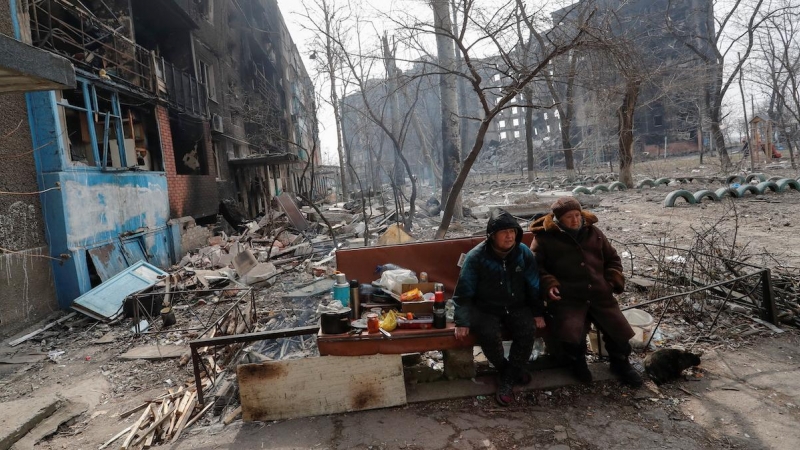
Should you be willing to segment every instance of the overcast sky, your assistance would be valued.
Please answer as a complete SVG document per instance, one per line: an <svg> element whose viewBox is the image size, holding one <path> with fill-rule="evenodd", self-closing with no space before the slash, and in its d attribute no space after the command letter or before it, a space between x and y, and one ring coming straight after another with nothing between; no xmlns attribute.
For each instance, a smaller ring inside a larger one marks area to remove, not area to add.
<svg viewBox="0 0 800 450"><path fill-rule="evenodd" d="M304 14L305 10L303 6L304 0L277 0L285 22L302 56L304 64L312 79L316 80L317 76L314 61L309 58L310 52L308 48L309 41L313 38L313 34L303 29L300 22L304 19L297 14ZM405 12L413 11L417 17L430 15L431 19L433 15L425 0L361 0L362 10L366 15L377 14L391 14L393 10L401 9ZM324 164L331 164L338 165L338 157L336 153L337 141L332 109L320 100L318 114L320 129L320 139ZM320 86L317 82L318 95L327 96L327 90L320 91ZM380 12L371 12L378 7Z"/></svg>
<svg viewBox="0 0 800 450"><path fill-rule="evenodd" d="M302 3L310 3L314 0L277 0L278 4L291 35L301 54L304 64L312 79L317 80L314 61L309 58L309 41L313 38L313 34L303 29L300 23L304 19L297 14L306 12ZM408 14L421 19L432 19L432 12L426 0L351 0L360 5L359 12L364 15L373 17L390 15L395 18L400 15ZM319 118L321 148L324 163L338 165L338 157L336 153L337 140L332 110L323 101L319 101L318 120ZM732 116L740 115L741 98L737 89L729 90L726 100L733 105ZM327 89L316 82L318 95L327 96ZM362 36L362 42L369 41L377 42L377 36L370 36ZM570 0L549 0L554 6L561 5ZM388 26L386 20L377 19L378 26ZM528 2L539 6L543 6L538 2ZM723 5L730 0L723 0Z"/></svg>

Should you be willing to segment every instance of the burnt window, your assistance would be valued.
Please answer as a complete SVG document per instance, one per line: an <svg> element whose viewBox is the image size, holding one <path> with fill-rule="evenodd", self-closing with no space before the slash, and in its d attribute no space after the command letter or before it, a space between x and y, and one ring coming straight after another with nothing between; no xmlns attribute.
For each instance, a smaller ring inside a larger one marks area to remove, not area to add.
<svg viewBox="0 0 800 450"><path fill-rule="evenodd" d="M192 119L186 115L177 115L170 117L170 128L172 136L172 143L175 161L176 171L177 175L206 175L209 173L208 166L209 162L206 159L206 144L203 124L200 120Z"/></svg>
<svg viewBox="0 0 800 450"><path fill-rule="evenodd" d="M62 134L61 138L70 163L74 166L88 166L111 170L118 169L161 170L160 142L153 110L144 109L140 100L127 99L119 93L93 84L86 80L78 79L78 89L62 91L56 94Z"/></svg>

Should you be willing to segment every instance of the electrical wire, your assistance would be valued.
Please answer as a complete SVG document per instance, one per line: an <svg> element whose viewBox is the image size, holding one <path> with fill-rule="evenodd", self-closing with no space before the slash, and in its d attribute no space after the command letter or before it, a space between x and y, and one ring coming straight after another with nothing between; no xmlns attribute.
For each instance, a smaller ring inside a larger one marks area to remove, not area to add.
<svg viewBox="0 0 800 450"><path fill-rule="evenodd" d="M57 258L46 255L31 254L24 251L16 251L0 247L0 254L20 254L31 257L43 258L52 260L57 261L63 261L63 258Z"/></svg>
<svg viewBox="0 0 800 450"><path fill-rule="evenodd" d="M10 192L0 191L0 195L36 195L50 191L55 190L61 190L60 186L56 186L56 187L49 188L41 191L31 192Z"/></svg>

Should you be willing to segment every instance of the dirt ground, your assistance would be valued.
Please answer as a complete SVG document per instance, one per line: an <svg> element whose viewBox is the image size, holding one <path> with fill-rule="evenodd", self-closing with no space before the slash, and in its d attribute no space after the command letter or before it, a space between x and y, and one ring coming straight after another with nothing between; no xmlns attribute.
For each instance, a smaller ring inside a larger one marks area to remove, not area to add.
<svg viewBox="0 0 800 450"><path fill-rule="evenodd" d="M355 413L247 425L238 420L225 427L212 414L195 424L173 448L199 449L252 448L354 448L461 449L494 448L567 449L692 448L794 449L800 441L800 408L800 334L796 328L784 325L785 333L777 334L755 323L750 323L751 332L742 337L707 339L698 347L704 350L702 370L689 379L657 389L652 383L639 390L630 390L613 381L541 391L520 391L517 403L508 409L498 408L491 397L475 397ZM120 419L117 415L192 378L191 365L180 368L175 361L123 361L119 355L144 341L128 332L128 327L98 324L87 319L69 322L69 328L56 328L15 348L0 345L0 356L19 353L44 355L53 350L64 350L65 354L24 364L0 364L0 402L27 398L58 395L89 404L88 411L35 448L50 449L94 449L134 421L136 416ZM691 191L722 186L693 184L597 194L593 200L601 229L618 242L668 242L678 247L691 245L701 230L716 229L756 265L800 267L800 192L793 191L698 205L679 204L671 209L661 205L667 193L680 188ZM548 192L536 192L526 185L507 186L520 178L506 175L485 178L466 187L464 196L477 204L498 205L548 200ZM641 165L637 179L716 173L712 163L700 167L696 156ZM454 226L448 238L482 232L486 219L468 219ZM423 239L432 235L437 222L431 218L419 220L414 235ZM784 166L760 170L769 176L798 177L798 172ZM118 337L112 344L95 343L110 331ZM666 337L663 346L686 342L681 336ZM161 336L162 342L181 343L180 334ZM647 262L638 254L629 264L636 270ZM737 317L739 323L750 319Z"/></svg>

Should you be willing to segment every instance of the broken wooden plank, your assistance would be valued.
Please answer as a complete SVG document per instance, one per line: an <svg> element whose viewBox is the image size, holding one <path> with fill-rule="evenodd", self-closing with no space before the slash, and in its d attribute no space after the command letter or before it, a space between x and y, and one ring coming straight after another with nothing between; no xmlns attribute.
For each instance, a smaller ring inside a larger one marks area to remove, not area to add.
<svg viewBox="0 0 800 450"><path fill-rule="evenodd" d="M145 421L153 412L151 407L147 407L139 418L132 427L130 433L126 438L121 447L122 450L127 450L131 445L131 443L141 427Z"/></svg>
<svg viewBox="0 0 800 450"><path fill-rule="evenodd" d="M263 421L294 418L403 405L407 402L400 355L370 355L357 357L324 357L241 365L237 369L244 421ZM353 370L353 367L361 367L365 370Z"/></svg>
<svg viewBox="0 0 800 450"><path fill-rule="evenodd" d="M228 425L236 419L242 412L242 406L240 405L234 409L227 414L225 416L223 420L223 425Z"/></svg>
<svg viewBox="0 0 800 450"><path fill-rule="evenodd" d="M149 434L155 431L158 426L167 419L173 417L174 407L165 414L155 421L135 440L129 445L135 446L146 439Z"/></svg>
<svg viewBox="0 0 800 450"><path fill-rule="evenodd" d="M184 428L185 429L190 427L195 423L213 406L213 402L209 402L198 414L191 418Z"/></svg>
<svg viewBox="0 0 800 450"><path fill-rule="evenodd" d="M171 442L174 442L178 439L186 425L187 424L192 412L195 408L197 404L197 396L196 392L193 392L189 399L187 403L183 408L178 410L177 413L180 414L180 418L172 431L173 435Z"/></svg>
<svg viewBox="0 0 800 450"><path fill-rule="evenodd" d="M772 331L779 334L784 332L786 331L778 327L771 323L761 319L751 317L751 321L752 320L760 324L765 326L771 330Z"/></svg>
<svg viewBox="0 0 800 450"><path fill-rule="evenodd" d="M118 356L123 359L144 359L149 360L164 359L179 358L188 351L188 346L166 345L153 345L149 346L144 346L136 347Z"/></svg>
<svg viewBox="0 0 800 450"><path fill-rule="evenodd" d="M114 442L130 431L132 429L133 425L131 425L118 433L118 434L114 436L107 441L105 443L98 447L98 450L102 450L106 448Z"/></svg>
<svg viewBox="0 0 800 450"><path fill-rule="evenodd" d="M61 318L23 336L8 343L9 346L13 347L20 344L37 335L73 317L78 313L73 312Z"/></svg>

